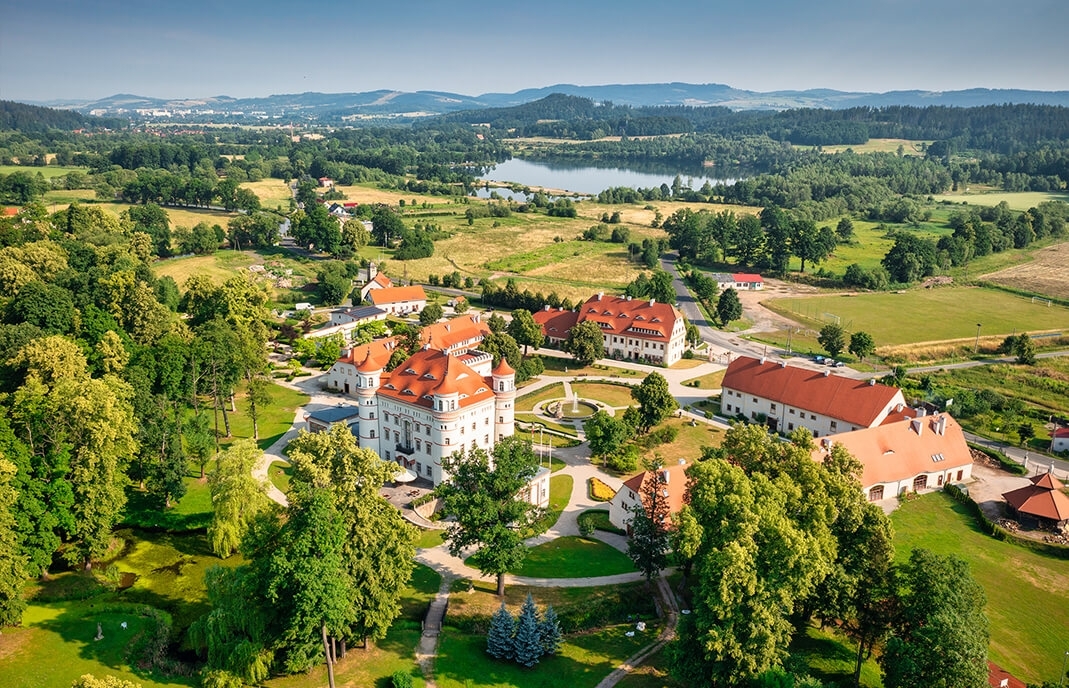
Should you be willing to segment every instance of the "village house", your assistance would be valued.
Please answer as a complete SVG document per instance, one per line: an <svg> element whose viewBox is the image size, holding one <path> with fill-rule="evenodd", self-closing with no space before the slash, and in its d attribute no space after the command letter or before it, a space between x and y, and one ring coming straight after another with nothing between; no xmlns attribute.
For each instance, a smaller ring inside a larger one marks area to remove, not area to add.
<svg viewBox="0 0 1069 688"><path fill-rule="evenodd" d="M682 460L677 464L659 468L655 471L646 471L627 480L616 493L610 502L609 519L613 526L625 530L630 534L630 524L634 514L634 509L642 499L644 510L646 506L646 493L652 481L657 481L658 487L668 504L669 522L672 514L678 513L683 506L687 483L686 462Z"/></svg>
<svg viewBox="0 0 1069 688"><path fill-rule="evenodd" d="M816 371L741 355L730 363L722 383L721 410L725 417L740 416L750 421L764 421L773 432L789 433L797 428L806 428L816 437L846 432L880 425L892 412L905 406L905 400L900 390L868 380L859 380L831 374L830 370Z"/></svg>
<svg viewBox="0 0 1069 688"><path fill-rule="evenodd" d="M1069 452L1069 428L1058 428L1053 431L1052 436L1050 450L1055 453L1062 452Z"/></svg>
<svg viewBox="0 0 1069 688"><path fill-rule="evenodd" d="M330 326L336 326L353 325L357 326L384 319L388 316L386 312L374 306L355 306L353 307L337 309L330 312Z"/></svg>
<svg viewBox="0 0 1069 688"><path fill-rule="evenodd" d="M459 355L476 348L491 331L488 325L483 322L479 313L473 313L464 315L442 322L435 323L424 327L420 333L420 343L453 355Z"/></svg>
<svg viewBox="0 0 1069 688"><path fill-rule="evenodd" d="M928 414L922 409L899 409L884 424L820 438L812 456L816 460L821 461L837 443L862 463L863 471L860 479L865 493L870 502L899 496L907 492L941 488L948 483L957 483L971 479L973 461L960 424L947 413Z"/></svg>
<svg viewBox="0 0 1069 688"><path fill-rule="evenodd" d="M566 340L572 327L587 321L595 322L602 330L606 355L616 358L662 364L668 366L680 360L685 350L685 326L682 314L672 305L649 300L609 296L600 293L591 297L575 311L554 310L548 307L533 314L535 321L540 325L549 344L559 344Z"/></svg>
<svg viewBox="0 0 1069 688"><path fill-rule="evenodd" d="M988 683L991 688L1028 688L1025 683L998 665L989 660L987 663L989 671L988 678Z"/></svg>
<svg viewBox="0 0 1069 688"><path fill-rule="evenodd" d="M377 289L385 289L393 287L392 281L383 273L378 272L373 264L368 269L370 277L362 287L360 293L362 301L368 301L370 291Z"/></svg>
<svg viewBox="0 0 1069 688"><path fill-rule="evenodd" d="M738 291L751 291L762 290L764 286L763 279L759 274L747 273L736 273L732 275L734 282L734 288Z"/></svg>
<svg viewBox="0 0 1069 688"><path fill-rule="evenodd" d="M370 290L367 297L371 304L385 311L389 314L401 316L420 312L427 306L427 298L422 286L412 286L390 287Z"/></svg>

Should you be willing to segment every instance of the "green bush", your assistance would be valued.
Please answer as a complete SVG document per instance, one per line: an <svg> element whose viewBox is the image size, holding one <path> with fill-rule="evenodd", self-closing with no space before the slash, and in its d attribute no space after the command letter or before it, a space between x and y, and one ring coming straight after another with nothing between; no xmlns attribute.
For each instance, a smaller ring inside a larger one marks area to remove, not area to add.
<svg viewBox="0 0 1069 688"><path fill-rule="evenodd" d="M392 675L391 679L393 688L412 688L413 684L411 673L403 670L397 670Z"/></svg>

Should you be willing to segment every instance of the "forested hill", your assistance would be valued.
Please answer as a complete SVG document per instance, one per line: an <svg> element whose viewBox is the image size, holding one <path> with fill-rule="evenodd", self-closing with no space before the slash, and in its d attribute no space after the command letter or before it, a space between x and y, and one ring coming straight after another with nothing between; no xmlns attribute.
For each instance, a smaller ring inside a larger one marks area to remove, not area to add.
<svg viewBox="0 0 1069 688"><path fill-rule="evenodd" d="M733 111L727 108L678 106L638 107L595 102L587 98L563 94L553 94L536 101L512 107L471 110L443 115L427 123L456 122L487 124L497 130L508 130L512 136L542 136L588 140L612 135L639 136L692 133L714 134L727 138L761 136L798 145L858 145L875 138L946 141L953 150L976 149L1007 153L1038 144L1069 141L1069 108L1044 105L991 105L968 108L938 106L918 107L911 106L863 107L836 110L811 108L780 111Z"/></svg>
<svg viewBox="0 0 1069 688"><path fill-rule="evenodd" d="M76 129L105 127L116 128L121 127L124 121L115 119L106 119L85 115L76 111L57 109L25 104L12 101L0 100L0 130L14 130L29 133L43 132L52 129L71 131Z"/></svg>

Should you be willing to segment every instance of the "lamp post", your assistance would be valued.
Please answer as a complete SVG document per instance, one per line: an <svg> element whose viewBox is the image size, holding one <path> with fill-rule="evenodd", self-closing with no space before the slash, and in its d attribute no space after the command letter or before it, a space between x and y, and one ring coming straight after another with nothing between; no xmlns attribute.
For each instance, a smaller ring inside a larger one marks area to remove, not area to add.
<svg viewBox="0 0 1069 688"><path fill-rule="evenodd" d="M980 334L980 330L982 326L982 323L977 323L977 331L976 338L974 342L974 354L976 354L978 350L978 341Z"/></svg>

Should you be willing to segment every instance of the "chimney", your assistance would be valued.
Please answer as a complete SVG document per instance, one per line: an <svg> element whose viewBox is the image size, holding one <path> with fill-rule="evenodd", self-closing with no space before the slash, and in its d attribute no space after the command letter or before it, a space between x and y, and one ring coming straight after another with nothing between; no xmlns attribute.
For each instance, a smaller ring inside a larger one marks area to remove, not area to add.
<svg viewBox="0 0 1069 688"><path fill-rule="evenodd" d="M760 364L763 365L766 361L766 357L762 356L760 360Z"/></svg>
<svg viewBox="0 0 1069 688"><path fill-rule="evenodd" d="M874 386L876 382L875 378L870 378L869 382L868 383L869 386Z"/></svg>
<svg viewBox="0 0 1069 688"><path fill-rule="evenodd" d="M655 305L655 299L651 298L649 302L649 304L651 307Z"/></svg>
<svg viewBox="0 0 1069 688"><path fill-rule="evenodd" d="M626 301L629 302L632 300L632 296L628 295L626 297Z"/></svg>
<svg viewBox="0 0 1069 688"><path fill-rule="evenodd" d="M682 458L678 460L678 465L686 465L686 460Z"/></svg>
<svg viewBox="0 0 1069 688"><path fill-rule="evenodd" d="M921 406L917 408L917 417L920 418L925 417L927 414L927 410L925 407Z"/></svg>
<svg viewBox="0 0 1069 688"><path fill-rule="evenodd" d="M549 304L545 304L543 310L547 312L551 310L551 306Z"/></svg>
<svg viewBox="0 0 1069 688"><path fill-rule="evenodd" d="M603 296L604 296L604 292L599 292L597 295L597 300L600 301L601 301Z"/></svg>
<svg viewBox="0 0 1069 688"><path fill-rule="evenodd" d="M896 405L895 410L896 413L901 413L904 408L904 404L900 403Z"/></svg>
<svg viewBox="0 0 1069 688"><path fill-rule="evenodd" d="M779 364L781 368L785 368L786 366L786 362L781 360L779 363Z"/></svg>
<svg viewBox="0 0 1069 688"><path fill-rule="evenodd" d="M944 415L940 415L936 423L935 431L938 435L943 436L945 435L946 423L947 425L946 416Z"/></svg>
<svg viewBox="0 0 1069 688"><path fill-rule="evenodd" d="M666 484L670 482L670 475L669 471L665 470L661 470L661 475L662 481Z"/></svg>
<svg viewBox="0 0 1069 688"><path fill-rule="evenodd" d="M830 369L825 369L823 375L824 373L824 377L829 377L831 372Z"/></svg>
<svg viewBox="0 0 1069 688"><path fill-rule="evenodd" d="M923 432L924 422L916 418L911 421L911 428L918 436L922 436Z"/></svg>

